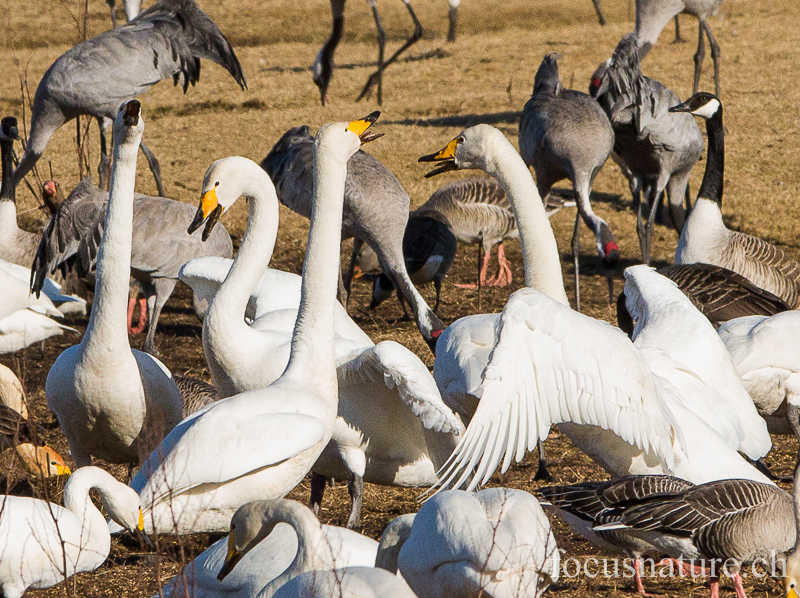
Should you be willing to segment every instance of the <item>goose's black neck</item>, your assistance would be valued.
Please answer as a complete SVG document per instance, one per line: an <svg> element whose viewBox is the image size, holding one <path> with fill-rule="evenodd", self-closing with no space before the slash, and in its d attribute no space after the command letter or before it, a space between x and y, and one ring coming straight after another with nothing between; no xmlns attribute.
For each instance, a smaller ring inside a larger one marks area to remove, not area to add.
<svg viewBox="0 0 800 598"><path fill-rule="evenodd" d="M13 139L3 137L0 141L0 160L2 163L2 189L0 189L0 201L15 201L15 187L13 177L13 162L12 158L13 150Z"/></svg>
<svg viewBox="0 0 800 598"><path fill-rule="evenodd" d="M721 104L714 114L706 120L708 147L705 172L699 192L698 197L714 201L721 206L723 194L724 164L724 144L723 109Z"/></svg>

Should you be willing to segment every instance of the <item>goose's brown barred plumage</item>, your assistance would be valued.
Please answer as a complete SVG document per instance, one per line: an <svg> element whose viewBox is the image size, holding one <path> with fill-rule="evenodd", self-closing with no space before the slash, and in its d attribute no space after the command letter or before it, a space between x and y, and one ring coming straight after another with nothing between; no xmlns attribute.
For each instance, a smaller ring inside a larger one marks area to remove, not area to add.
<svg viewBox="0 0 800 598"><path fill-rule="evenodd" d="M216 401L220 398L215 388L210 384L201 380L192 377L175 375L173 378L180 393L183 406L183 416L184 418L191 414Z"/></svg>

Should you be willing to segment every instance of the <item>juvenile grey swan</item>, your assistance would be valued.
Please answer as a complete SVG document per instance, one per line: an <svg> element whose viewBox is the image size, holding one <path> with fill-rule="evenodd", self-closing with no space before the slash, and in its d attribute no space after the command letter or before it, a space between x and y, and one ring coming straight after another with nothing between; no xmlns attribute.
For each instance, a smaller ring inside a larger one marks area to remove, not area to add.
<svg viewBox="0 0 800 598"><path fill-rule="evenodd" d="M644 263L649 264L651 241L657 208L662 192L666 189L669 199L669 210L674 228L679 231L683 229L685 218L683 203L691 170L702 154L703 139L696 122L667 111L680 101L676 94L660 83L641 74L637 40L634 34L628 34L619 42L610 61L600 67L593 77L592 86L593 94L608 115L615 132L614 151L619 155L633 175L642 185L650 212L645 223L642 200L638 202L637 230Z"/></svg>
<svg viewBox="0 0 800 598"><path fill-rule="evenodd" d="M15 140L20 140L17 119L11 115L0 120L0 160L2 164L2 186L0 190L0 259L23 266L29 266L38 246L40 235L19 228L17 222L16 200L13 170L13 145Z"/></svg>
<svg viewBox="0 0 800 598"><path fill-rule="evenodd" d="M524 106L520 122L519 135L520 153L527 165L533 167L540 196L547 199L553 184L565 178L570 180L577 198L578 211L572 240L576 301L576 307L580 310L579 264L580 246L580 232L577 217L580 216L595 235L597 251L608 281L610 303L613 296L614 270L620 259L619 249L609 225L593 211L590 200L591 189L595 178L605 163L614 146L614 132L608 118L598 103L587 94L564 88L561 83L557 61L561 54L549 53L544 58L536 74L532 96Z"/></svg>
<svg viewBox="0 0 800 598"><path fill-rule="evenodd" d="M715 92L718 96L720 92L719 73L720 50L708 23L709 17L715 14L724 0L636 0L636 19L635 34L638 40L640 58L643 59L657 41L664 27L675 17L676 21L676 40L679 39L677 20L677 14L689 14L699 19L699 35L697 51L694 56L695 67L693 87L693 93L698 93L700 76L705 55L704 34L709 40L714 69Z"/></svg>
<svg viewBox="0 0 800 598"><path fill-rule="evenodd" d="M233 251L230 235L222 225L215 228L204 243L202 232L186 235L186 229L193 219L196 210L188 204L166 198L135 195L133 211L133 240L131 260L131 274L139 284L146 297L149 310L149 325L143 347L144 352L156 355L155 336L161 311L175 288L181 266L193 258L205 256L232 257ZM75 187L48 222L34 258L32 269L32 291L39 292L47 274L75 267L79 276L85 276L94 269L100 241L105 222L108 193L96 187L90 179L86 179ZM129 322L132 309L130 305Z"/></svg>
<svg viewBox="0 0 800 598"><path fill-rule="evenodd" d="M743 276L756 286L772 293L788 303L792 309L800 308L800 262L787 255L783 250L764 240L744 233L728 230L723 221L721 211L724 181L724 143L723 108L719 99L707 92L700 92L683 103L670 108L670 112L683 112L702 117L706 122L708 149L705 172L695 205L688 218L681 234L675 254L675 264L704 262L727 268Z"/></svg>
<svg viewBox="0 0 800 598"><path fill-rule="evenodd" d="M13 175L17 184L33 167L44 151L51 136L66 122L81 115L95 116L100 122L101 151L100 182L104 187L108 164L104 119L113 120L120 104L137 96L162 80L169 79L182 86L184 92L199 81L201 59L211 60L227 70L244 91L247 86L241 65L226 37L193 0L161 0L127 24L102 33L75 46L56 60L45 73L37 88L32 109L30 134L25 152ZM143 142L141 148L154 175L160 196L165 196L158 161Z"/></svg>
<svg viewBox="0 0 800 598"><path fill-rule="evenodd" d="M353 237L368 244L377 254L385 272L410 305L417 325L424 339L432 349L444 326L413 285L408 274L402 250L403 238L408 218L410 198L397 179L384 165L367 153L359 149L348 163L342 226L342 239ZM290 128L275 144L261 164L274 183L279 200L293 211L307 218L311 217L313 137L309 126ZM354 263L353 258L344 280L344 287L348 296Z"/></svg>

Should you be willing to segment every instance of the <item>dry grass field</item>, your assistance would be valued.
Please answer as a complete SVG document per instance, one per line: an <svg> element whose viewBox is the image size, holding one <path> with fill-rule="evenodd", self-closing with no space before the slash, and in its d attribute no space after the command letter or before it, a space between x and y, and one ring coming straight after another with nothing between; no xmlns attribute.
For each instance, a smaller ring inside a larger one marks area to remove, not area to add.
<svg viewBox="0 0 800 598"><path fill-rule="evenodd" d="M534 75L545 52L559 51L562 79L567 86L585 90L590 74L634 25L628 0L605 0L607 27L600 28L589 0L464 0L458 42L445 44L447 4L442 0L414 5L427 32L405 60L389 69L385 77L383 115L376 129L387 135L366 148L398 175L416 207L439 186L464 172L424 180L426 169L416 158L438 149L467 126L486 122L499 128L516 144L520 112L531 91ZM308 68L331 27L328 3L323 0L199 0L234 45L250 86L242 93L224 70L210 63L204 64L200 83L185 95L165 81L142 97L147 143L160 160L169 197L196 204L204 171L215 158L241 154L259 162L286 128L305 123L315 129L331 120L352 120L377 108L375 101L354 101L375 63L375 28L367 4L355 0L347 4L345 36L336 56L338 67L330 88L330 107L322 108ZM800 61L800 6L793 0L763 2L728 0L710 23L723 53L721 81L727 133L724 215L730 227L763 236L799 256L800 136L798 68ZM25 80L31 96L48 65L80 39L84 7L89 36L111 27L107 5L95 0L0 0L0 115L24 116L20 80ZM159 538L159 556L124 540L114 540L109 562L93 573L79 575L69 586L29 592L30 596L138 597L152 595L192 555L209 544L209 537ZM157 341L163 362L174 372L208 379L201 343L201 328L191 309L189 289L180 286L163 313ZM622 269L640 259L627 183L611 162L595 181L595 210L611 224L624 257L617 273L617 287L621 289ZM691 42L672 46L673 28L669 25L644 64L644 73L667 84L683 99L690 94L697 22L684 16L682 32ZM369 287L355 283L350 314L374 340L393 339L406 344L430 366L434 360L412 323L404 322L394 300L369 313ZM469 314L500 310L512 289L461 290L451 284L475 280L475 249L460 251L444 288L441 315L446 323ZM62 350L78 341L78 335L69 334L1 360L20 373L34 411L41 421L55 423L45 404L44 385L48 369ZM418 491L366 486L363 531L375 538L395 515L416 510ZM67 191L79 181L74 125L69 123L55 135L38 167L44 180L53 174ZM591 234L583 228L583 310L596 317L615 322ZM556 480L562 484L608 476L555 431L546 444ZM300 273L308 222L281 207L281 227L271 267ZM630 595L632 580L581 577L560 580L549 592L559 597ZM575 210L565 210L551 219L562 254L568 295L573 296L569 243ZM401 2L380 2L392 52L408 32L410 21ZM703 581L652 579L645 582L650 591L664 595L705 595ZM33 231L46 221L35 197L22 185L17 197L21 225ZM322 519L342 526L350 506L344 484L328 491ZM533 459L529 456L505 475L495 474L490 484L532 489ZM10 454L1 457L9 486L61 499L59 483L29 485L18 479ZM598 553L559 522L554 522L558 543L569 556L584 558ZM653 251L655 266L672 262L677 233L657 226ZM780 473L790 472L796 444L779 437L767 463ZM241 201L222 220L238 243L245 228L246 207ZM778 595L775 581L746 579L750 596ZM514 290L522 284L523 272L518 243L511 242L506 253L513 263ZM155 185L143 159L139 159L137 192L155 195ZM94 171L99 147L96 126L91 125L89 147ZM55 425L46 439L66 453L66 443ZM691 189L697 191L705 162L701 160L691 177ZM710 56L701 82L713 92ZM309 488L304 482L290 496L306 502ZM68 322L82 332L87 321L79 317ZM119 466L111 470L123 480L127 473ZM732 595L731 582L723 582L723 593ZM433 289L422 289L424 297L432 299ZM144 336L131 339L139 347Z"/></svg>

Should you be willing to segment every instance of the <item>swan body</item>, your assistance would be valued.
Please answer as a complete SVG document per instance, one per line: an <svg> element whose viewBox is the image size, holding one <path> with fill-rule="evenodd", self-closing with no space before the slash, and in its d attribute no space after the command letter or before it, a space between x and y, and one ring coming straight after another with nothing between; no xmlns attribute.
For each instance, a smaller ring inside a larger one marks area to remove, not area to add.
<svg viewBox="0 0 800 598"><path fill-rule="evenodd" d="M334 570L316 571L307 571L295 577L280 588L273 596L277 598L307 598L311 596L315 598L381 598L387 596L395 598L417 598L415 594L404 580L382 569L370 567L347 567Z"/></svg>
<svg viewBox="0 0 800 598"><path fill-rule="evenodd" d="M129 488L95 466L78 469L68 480L64 490L64 508L32 497L2 496L3 509L0 513L0 587L5 598L20 598L28 587L46 588L61 582L75 573L96 569L106 560L110 547L109 529L102 514L93 504L89 496L90 489L97 489L107 511L115 521L130 531L141 530L141 510L138 496Z"/></svg>
<svg viewBox="0 0 800 598"><path fill-rule="evenodd" d="M351 123L332 123L322 128L315 139L314 182L314 211L305 262L300 309L293 335L289 362L283 374L270 386L237 394L214 403L181 422L162 442L130 483L145 504L146 526L164 533L182 533L226 530L234 511L249 500L283 497L305 476L330 439L334 426L338 400L334 353L333 319L336 291L342 208L347 159L360 148L360 137L377 117L373 116ZM222 321L221 314L228 312L243 314L249 297L269 259L272 250L264 252L254 234L277 225L277 200L272 182L257 178L258 166L243 157L220 159L209 167L203 183L203 199L189 233L208 220L204 234L208 234L222 210L220 203L231 205L232 199L245 194L250 200L250 214L243 242L229 275L213 301L204 321L204 331ZM209 359L212 376L219 373L219 364Z"/></svg>
<svg viewBox="0 0 800 598"><path fill-rule="evenodd" d="M535 598L542 595L548 586L558 580L560 556L549 522L536 498L524 491L502 488L492 488L475 493L453 490L438 494L424 504L414 519L410 534L398 553L398 567L408 584L420 598L447 596L451 598L475 598L482 596L505 598L524 596Z"/></svg>
<svg viewBox="0 0 800 598"><path fill-rule="evenodd" d="M228 555L229 541L227 537L216 542L190 563L166 585L163 591L163 596L179 598L187 595L193 598L251 598L260 592L264 587L288 568L297 555L300 544L298 537L305 537L305 528L298 522L296 530L292 524L282 521L276 525L268 535L254 544L253 548L243 555L234 568L221 580L217 579ZM321 529L338 567L363 566L370 567L374 565L378 546L377 542L356 532L335 526L322 525ZM271 501L255 501L244 505L239 509L232 520L236 528L244 525L251 529L260 529L265 509Z"/></svg>
<svg viewBox="0 0 800 598"><path fill-rule="evenodd" d="M572 439L582 448L612 454L627 447L645 452L668 469L673 465L672 442L680 442L679 428L661 401L658 388L642 355L618 329L570 310L565 293L556 243L536 187L524 162L501 132L483 124L464 131L443 150L420 160L444 163L435 173L456 168L479 168L495 176L506 191L516 213L525 264L527 287L511 295L501 316L475 316L460 324L450 339L446 331L440 339L444 350L436 359L445 359L445 365L433 371L446 403L446 388L467 389L476 379L481 357L488 357L473 396L481 399L470 425L442 474L441 486L459 486L469 479L468 488L485 483L502 460L503 471L548 433L551 423L572 422L591 425L573 426ZM616 441L593 447L596 438L580 438L581 431L592 427L610 430L606 436ZM617 375L611 374L602 364L613 354L618 364ZM459 374L459 363L467 363L460 385L453 381ZM447 371L449 379L440 376Z"/></svg>
<svg viewBox="0 0 800 598"><path fill-rule="evenodd" d="M181 418L182 408L179 392L167 368L156 358L130 348L126 327L130 268L132 221L136 158L145 124L139 114L140 102L133 100L121 107L114 124L115 146L106 225L97 261L96 292L94 304L87 329L80 344L69 348L60 355L49 371L45 389L48 405L56 415L68 441L72 455L79 467L90 464L92 455L113 463L139 463Z"/></svg>

